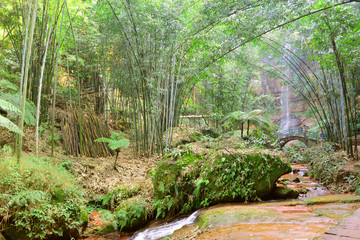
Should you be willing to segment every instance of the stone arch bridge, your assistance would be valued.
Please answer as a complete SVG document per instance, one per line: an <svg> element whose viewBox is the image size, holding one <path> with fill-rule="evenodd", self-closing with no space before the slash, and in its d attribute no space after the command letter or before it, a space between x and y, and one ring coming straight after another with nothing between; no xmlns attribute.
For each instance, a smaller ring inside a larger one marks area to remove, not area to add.
<svg viewBox="0 0 360 240"><path fill-rule="evenodd" d="M303 131L303 129L302 128L299 128L295 129L290 129L279 131L277 132L278 140L280 144L280 148L284 148L285 144L291 141L296 140L303 142L307 147L312 147L319 143L319 141L321 137L318 132L307 131Z"/></svg>

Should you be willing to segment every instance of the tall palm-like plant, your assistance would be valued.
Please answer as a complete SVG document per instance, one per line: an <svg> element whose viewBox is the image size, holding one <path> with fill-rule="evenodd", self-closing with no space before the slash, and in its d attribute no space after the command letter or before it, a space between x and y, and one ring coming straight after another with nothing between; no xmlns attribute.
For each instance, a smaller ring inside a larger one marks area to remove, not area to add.
<svg viewBox="0 0 360 240"><path fill-rule="evenodd" d="M117 162L118 155L122 148L126 148L129 147L130 143L130 141L123 136L126 134L122 133L111 132L111 134L110 138L106 138L104 137L96 139L95 142L103 142L108 143L109 148L114 151L116 152L116 156L114 164L114 170L117 170L116 166Z"/></svg>
<svg viewBox="0 0 360 240"><path fill-rule="evenodd" d="M244 122L245 123L247 123L247 134L249 137L249 129L250 125L252 125L265 131L270 131L274 129L276 127L269 120L262 116L258 115L263 112L261 111L263 110L257 109L249 112L237 111L231 113L224 117L223 122L223 126L233 126L233 127L241 125L241 137L243 137Z"/></svg>

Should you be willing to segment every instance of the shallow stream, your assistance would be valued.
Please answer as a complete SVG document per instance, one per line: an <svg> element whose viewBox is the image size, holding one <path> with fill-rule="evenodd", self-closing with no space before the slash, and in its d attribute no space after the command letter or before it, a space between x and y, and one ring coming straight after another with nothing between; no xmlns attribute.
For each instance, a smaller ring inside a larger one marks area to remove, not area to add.
<svg viewBox="0 0 360 240"><path fill-rule="evenodd" d="M121 239L144 240L156 240L172 235L171 239L215 239L219 240L240 239L312 239L321 235L330 227L335 225L344 218L360 207L360 203L336 203L343 199L352 198L352 195L332 195L329 191L307 176L307 167L302 165L293 165L293 172L285 175L281 177L279 186L285 185L304 191L297 200L269 200L258 203L244 204L221 204L197 211L189 216L173 220L169 222L154 221L150 226L137 232L132 236L119 236L111 235L107 238L91 238L94 239Z"/></svg>

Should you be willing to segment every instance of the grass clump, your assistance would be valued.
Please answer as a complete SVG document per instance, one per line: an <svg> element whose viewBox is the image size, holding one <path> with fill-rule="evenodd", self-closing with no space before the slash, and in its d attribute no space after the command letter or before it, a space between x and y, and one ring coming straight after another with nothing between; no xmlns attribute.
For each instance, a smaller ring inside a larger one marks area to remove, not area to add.
<svg viewBox="0 0 360 240"><path fill-rule="evenodd" d="M81 232L87 225L88 219L82 192L78 190L73 176L62 167L54 164L47 158L26 157L22 159L22 164L19 166L14 158L8 157L0 159L0 230L5 237L10 235L12 236L16 235L18 239L47 239L51 237L61 237L61 239L69 239L80 236Z"/></svg>

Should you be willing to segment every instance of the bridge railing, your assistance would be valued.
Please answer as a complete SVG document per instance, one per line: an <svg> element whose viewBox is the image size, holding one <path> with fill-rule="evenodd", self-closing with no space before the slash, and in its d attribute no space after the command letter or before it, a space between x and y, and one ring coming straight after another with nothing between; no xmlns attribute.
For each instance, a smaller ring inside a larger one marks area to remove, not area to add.
<svg viewBox="0 0 360 240"><path fill-rule="evenodd" d="M299 136L306 137L311 139L320 140L320 134L319 132L309 131L304 131L303 128L297 128L295 129L289 129L278 131L277 130L277 135L278 139L280 139L292 136ZM321 137L323 139L324 137L324 133Z"/></svg>

